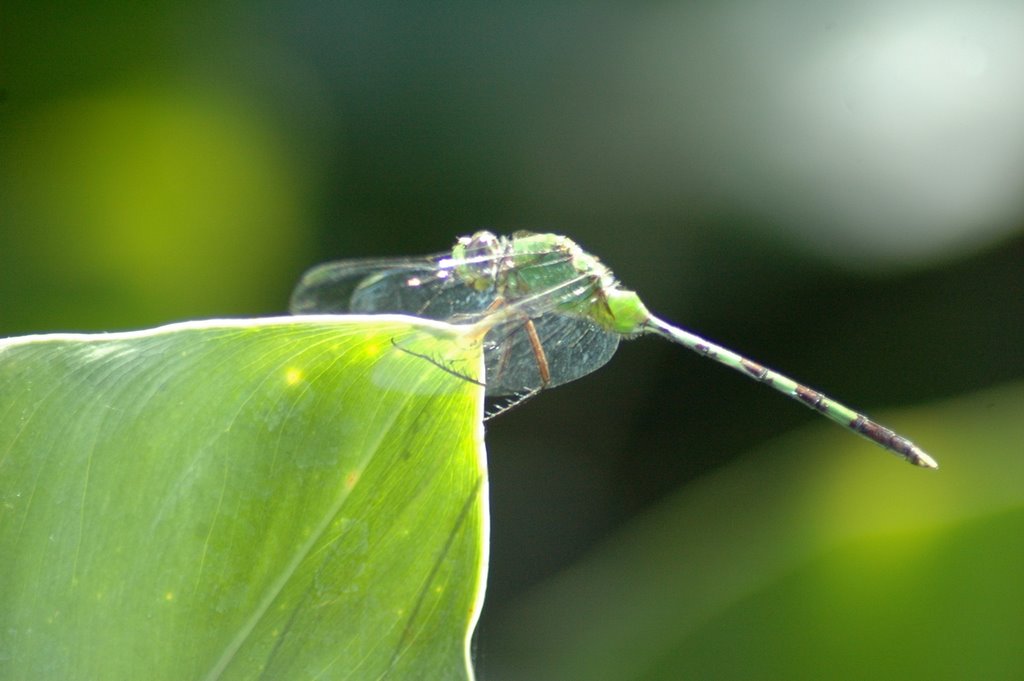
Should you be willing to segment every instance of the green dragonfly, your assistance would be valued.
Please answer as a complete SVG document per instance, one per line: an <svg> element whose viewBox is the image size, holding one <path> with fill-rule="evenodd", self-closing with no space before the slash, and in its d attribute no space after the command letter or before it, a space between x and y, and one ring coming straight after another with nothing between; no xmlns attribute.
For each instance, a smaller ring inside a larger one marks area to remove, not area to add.
<svg viewBox="0 0 1024 681"><path fill-rule="evenodd" d="M608 268L565 236L524 232L505 237L482 231L459 239L451 251L431 256L393 259L360 259L325 263L306 272L293 293L289 310L294 314L341 313L402 313L447 322L483 325L487 396L511 395L523 400L540 390L573 381L601 367L612 357L620 340L651 332L725 365L796 400L919 467L938 468L937 463L919 447L893 431L821 393L697 335L674 326L652 315L635 292L622 288Z"/></svg>

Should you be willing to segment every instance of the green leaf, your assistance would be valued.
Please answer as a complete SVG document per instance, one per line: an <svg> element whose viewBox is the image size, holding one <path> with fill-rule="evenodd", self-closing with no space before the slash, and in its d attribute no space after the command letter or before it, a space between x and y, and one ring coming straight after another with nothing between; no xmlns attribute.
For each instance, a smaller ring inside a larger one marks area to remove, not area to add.
<svg viewBox="0 0 1024 681"><path fill-rule="evenodd" d="M490 650L489 667L505 679L667 680L672 679L1024 679L1022 564L1024 560L1024 384L1013 384L886 418L937 454L941 469L927 472L884 457L874 447L824 424L765 445L738 463L697 481L636 520L593 555L523 600L488 636L505 647ZM665 451L651 456L682 455Z"/></svg>
<svg viewBox="0 0 1024 681"><path fill-rule="evenodd" d="M465 378L482 372L480 345L452 326L397 316L323 317L195 322L124 334L38 336L0 341L0 677L15 679L283 679L472 678L466 646L481 604L486 554L486 482L481 423L483 388Z"/></svg>

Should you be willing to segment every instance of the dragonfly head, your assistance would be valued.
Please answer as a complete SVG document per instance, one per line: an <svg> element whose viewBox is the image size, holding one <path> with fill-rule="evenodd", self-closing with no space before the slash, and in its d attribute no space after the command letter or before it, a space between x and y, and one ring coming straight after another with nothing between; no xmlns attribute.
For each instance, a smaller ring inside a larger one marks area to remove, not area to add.
<svg viewBox="0 0 1024 681"><path fill-rule="evenodd" d="M506 247L504 240L488 231L479 231L470 236L460 238L452 250L452 258L458 264L456 270L459 277L467 284L477 291L483 291L493 286L502 263L500 258Z"/></svg>

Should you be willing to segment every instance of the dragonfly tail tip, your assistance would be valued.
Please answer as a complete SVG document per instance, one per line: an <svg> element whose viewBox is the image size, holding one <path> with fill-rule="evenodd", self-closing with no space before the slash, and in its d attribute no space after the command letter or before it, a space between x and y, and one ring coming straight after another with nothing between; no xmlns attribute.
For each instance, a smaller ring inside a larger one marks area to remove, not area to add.
<svg viewBox="0 0 1024 681"><path fill-rule="evenodd" d="M920 467L934 470L939 468L938 463L930 456L922 450L915 446L910 453L909 458L910 462Z"/></svg>

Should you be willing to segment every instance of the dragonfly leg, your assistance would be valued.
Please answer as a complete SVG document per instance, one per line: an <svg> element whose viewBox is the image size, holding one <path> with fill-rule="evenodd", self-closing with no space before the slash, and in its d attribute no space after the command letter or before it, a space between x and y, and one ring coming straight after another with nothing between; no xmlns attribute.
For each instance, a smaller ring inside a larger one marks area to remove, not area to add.
<svg viewBox="0 0 1024 681"><path fill-rule="evenodd" d="M425 354L416 352L402 346L392 338L391 341L393 347L398 350L431 363L438 368L456 377L467 381L481 387L486 387L486 384L456 370L446 365L441 361Z"/></svg>
<svg viewBox="0 0 1024 681"><path fill-rule="evenodd" d="M485 414L484 420L487 421L510 410L534 396L547 387L550 382L550 369L547 358L532 319L526 318L524 326L536 360L541 380L541 384L521 393L515 395L506 403L497 407ZM507 353L503 358L503 364L507 359Z"/></svg>
<svg viewBox="0 0 1024 681"><path fill-rule="evenodd" d="M538 389L545 389L550 384L550 368L533 320L526 316L524 326L538 367L541 383ZM502 296L498 296L485 310L485 314L489 314L503 307L507 303ZM503 367L507 362L511 347L507 347L501 361Z"/></svg>
<svg viewBox="0 0 1024 681"><path fill-rule="evenodd" d="M537 394L541 391L542 387L534 387L527 391L512 396L503 404L498 405L488 410L484 416L484 421L488 421L516 407Z"/></svg>
<svg viewBox="0 0 1024 681"><path fill-rule="evenodd" d="M545 388L550 382L550 368L535 326L532 319L527 319L524 325L528 335L530 343L534 353L541 379L541 389Z"/></svg>

